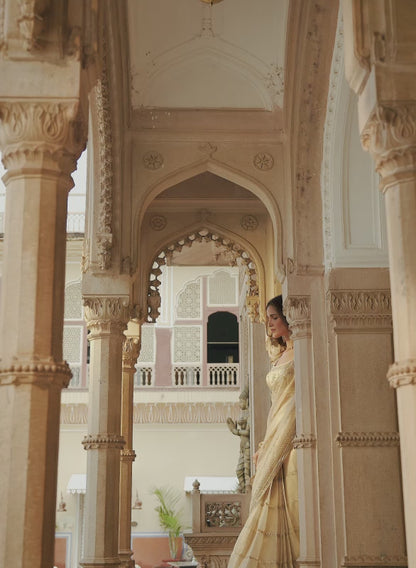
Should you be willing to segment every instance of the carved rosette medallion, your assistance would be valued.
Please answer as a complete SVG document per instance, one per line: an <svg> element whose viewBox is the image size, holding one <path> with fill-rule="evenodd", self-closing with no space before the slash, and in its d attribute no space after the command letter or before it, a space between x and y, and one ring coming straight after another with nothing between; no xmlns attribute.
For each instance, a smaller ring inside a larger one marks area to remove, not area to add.
<svg viewBox="0 0 416 568"><path fill-rule="evenodd" d="M89 339L99 336L102 333L106 333L113 331L120 334L125 329L130 315L129 303L127 298L119 297L94 297L84 299L84 304L85 318L87 322L87 326L90 331Z"/></svg>
<svg viewBox="0 0 416 568"><path fill-rule="evenodd" d="M381 185L383 190L403 180L414 179L416 171L416 103L407 101L403 103L393 102L381 104L374 110L363 130L361 137L363 147L371 153L376 162L376 169L381 175Z"/></svg>
<svg viewBox="0 0 416 568"><path fill-rule="evenodd" d="M139 337L126 337L123 342L123 346L122 359L123 370L126 369L135 370L135 365L140 354L141 342Z"/></svg>
<svg viewBox="0 0 416 568"><path fill-rule="evenodd" d="M165 228L167 224L167 220L165 216L161 215L153 215L150 219L149 223L151 228L156 231L160 231L164 229Z"/></svg>
<svg viewBox="0 0 416 568"><path fill-rule="evenodd" d="M86 126L79 114L79 106L77 101L61 102L37 101L35 102L0 102L0 146L3 156L3 163L9 171L7 175L12 175L13 170L20 169L26 165L33 168L39 164L45 167L45 158L49 159L48 166L50 170L68 174L68 190L74 185L69 175L75 170L77 160L85 146L86 136Z"/></svg>
<svg viewBox="0 0 416 568"><path fill-rule="evenodd" d="M412 384L416 384L416 359L409 359L401 361L395 362L390 366L387 374L387 378L391 387L396 388Z"/></svg>
<svg viewBox="0 0 416 568"><path fill-rule="evenodd" d="M317 437L312 434L300 434L294 438L292 443L294 449L311 448L316 446L316 438Z"/></svg>
<svg viewBox="0 0 416 568"><path fill-rule="evenodd" d="M207 154L211 157L217 151L217 147L214 143L208 142L204 142L206 143L201 143L198 147L199 150Z"/></svg>
<svg viewBox="0 0 416 568"><path fill-rule="evenodd" d="M157 170L162 167L164 163L164 159L161 153L154 151L149 151L144 154L142 160L145 168L151 170Z"/></svg>
<svg viewBox="0 0 416 568"><path fill-rule="evenodd" d="M338 446L343 447L369 447L392 446L400 446L400 437L398 432L339 432L335 439Z"/></svg>
<svg viewBox="0 0 416 568"><path fill-rule="evenodd" d="M98 434L94 435L88 435L83 438L82 444L85 450L103 449L107 450L110 449L114 449L123 450L125 444L125 440L122 436L115 434Z"/></svg>
<svg viewBox="0 0 416 568"><path fill-rule="evenodd" d="M311 313L310 296L289 296L284 303L284 313L289 323L293 339L297 339L311 336Z"/></svg>
<svg viewBox="0 0 416 568"><path fill-rule="evenodd" d="M332 320L336 329L347 329L369 328L367 329L385 328L390 329L392 326L391 303L390 290L341 290L328 292L327 299Z"/></svg>
<svg viewBox="0 0 416 568"><path fill-rule="evenodd" d="M67 387L72 377L72 373L68 365L65 361L57 363L52 360L33 360L29 361L19 360L10 365L0 365L0 385L10 385L12 384L17 386L30 384L45 388L53 386L60 388Z"/></svg>
<svg viewBox="0 0 416 568"><path fill-rule="evenodd" d="M260 152L255 155L253 159L253 163L256 168L261 171L267 171L273 168L274 164L274 160L273 156L269 153L264 152Z"/></svg>
<svg viewBox="0 0 416 568"><path fill-rule="evenodd" d="M251 231L256 230L258 226L258 222L257 218L253 215L246 215L241 218L241 222L240 223L242 228L247 231Z"/></svg>

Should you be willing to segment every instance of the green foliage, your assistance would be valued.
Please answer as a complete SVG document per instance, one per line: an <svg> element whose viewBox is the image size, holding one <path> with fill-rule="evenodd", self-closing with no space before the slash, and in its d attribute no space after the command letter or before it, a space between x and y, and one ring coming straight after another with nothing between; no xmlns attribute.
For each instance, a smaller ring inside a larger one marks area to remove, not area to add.
<svg viewBox="0 0 416 568"><path fill-rule="evenodd" d="M161 527L167 531L171 535L176 537L180 536L183 528L181 518L182 510L176 510L178 503L180 499L180 495L172 488L155 488L152 493L155 495L159 502L159 504L155 509L159 516L159 520Z"/></svg>

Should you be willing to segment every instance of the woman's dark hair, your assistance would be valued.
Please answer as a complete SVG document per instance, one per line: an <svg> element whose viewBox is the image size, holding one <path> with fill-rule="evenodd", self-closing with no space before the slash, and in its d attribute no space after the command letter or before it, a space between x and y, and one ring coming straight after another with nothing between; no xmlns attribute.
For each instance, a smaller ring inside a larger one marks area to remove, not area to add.
<svg viewBox="0 0 416 568"><path fill-rule="evenodd" d="M283 312L283 299L282 295L279 295L269 300L266 306L266 309L270 306L274 307L278 313L280 317L284 322L289 329L289 324ZM284 341L283 337L280 337L275 339L279 344L285 346L286 344L285 339Z"/></svg>

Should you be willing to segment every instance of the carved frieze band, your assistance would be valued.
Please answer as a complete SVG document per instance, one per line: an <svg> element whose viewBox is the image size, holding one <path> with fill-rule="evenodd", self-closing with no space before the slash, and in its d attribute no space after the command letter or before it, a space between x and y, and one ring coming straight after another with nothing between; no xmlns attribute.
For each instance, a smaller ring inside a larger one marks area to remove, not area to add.
<svg viewBox="0 0 416 568"><path fill-rule="evenodd" d="M141 344L139 337L126 337L123 342L122 362L123 366L123 370L126 369L135 370L135 365L139 356L140 352Z"/></svg>
<svg viewBox="0 0 416 568"><path fill-rule="evenodd" d="M416 384L416 359L410 359L406 360L395 362L391 365L387 374L387 378L391 387L396 388L412 384Z"/></svg>
<svg viewBox="0 0 416 568"><path fill-rule="evenodd" d="M51 361L17 361L10 366L2 366L0 362L0 385L9 385L13 384L17 386L23 384L31 384L46 388L51 386L55 386L61 388L67 387L73 374L65 361L58 363Z"/></svg>
<svg viewBox="0 0 416 568"><path fill-rule="evenodd" d="M239 413L239 403L225 403L217 402L215 403L134 403L133 422L137 424L184 424L188 423L217 424L225 424L228 416L237 421ZM61 407L61 424L88 424L88 408L87 404L79 403L63 403Z"/></svg>
<svg viewBox="0 0 416 568"><path fill-rule="evenodd" d="M238 535L217 536L205 534L200 536L194 536L186 533L185 540L192 548L205 545L209 546L214 545L220 546L229 545L234 545Z"/></svg>
<svg viewBox="0 0 416 568"><path fill-rule="evenodd" d="M87 322L87 326L93 334L103 331L108 331L111 329L118 328L120 332L124 330L129 319L130 313L128 298L124 297L95 297L93 298L84 298L84 304L85 318Z"/></svg>
<svg viewBox="0 0 416 568"><path fill-rule="evenodd" d="M384 555L377 556L369 555L360 555L358 556L345 556L342 563L342 567L367 568L385 567L394 568L401 568L407 566L407 556L405 555L390 556Z"/></svg>
<svg viewBox="0 0 416 568"><path fill-rule="evenodd" d="M88 435L83 438L82 444L85 450L98 449L117 449L121 450L124 448L125 442L124 438L122 436L114 434L98 434L96 435Z"/></svg>
<svg viewBox="0 0 416 568"><path fill-rule="evenodd" d="M376 162L376 169L382 177L382 183L384 187L410 175L414 175L416 168L416 103L412 101L399 102L393 101L378 105L370 117L361 134L362 146L371 153Z"/></svg>
<svg viewBox="0 0 416 568"><path fill-rule="evenodd" d="M366 446L370 447L389 446L400 446L400 436L398 432L339 432L335 439L336 443L341 447L362 447Z"/></svg>
<svg viewBox="0 0 416 568"><path fill-rule="evenodd" d="M284 313L289 323L293 339L311 336L311 304L309 296L288 296L284 303Z"/></svg>
<svg viewBox="0 0 416 568"><path fill-rule="evenodd" d="M40 159L45 153L49 153L54 160L59 161L60 168L67 173L71 173L76 167L76 161L85 145L86 137L86 126L78 114L79 107L78 102L73 100L65 103L61 102L40 101L32 102L0 102L0 146L3 156L3 162L8 170L12 170L20 167L23 161Z"/></svg>
<svg viewBox="0 0 416 568"><path fill-rule="evenodd" d="M101 76L97 84L95 92L96 94L97 116L99 142L100 178L99 182L100 192L97 238L98 260L99 266L101 270L105 270L111 267L111 255L113 239L112 230L113 200L113 162L112 129L111 111L107 70L107 65L106 46L104 41L103 50L103 59Z"/></svg>
<svg viewBox="0 0 416 568"><path fill-rule="evenodd" d="M328 292L327 297L331 318L337 329L376 328L392 328L391 303L390 290L341 290Z"/></svg>
<svg viewBox="0 0 416 568"><path fill-rule="evenodd" d="M312 434L307 435L305 434L299 434L301 435L295 437L292 442L293 446L294 449L309 448L315 447L316 445L316 437Z"/></svg>

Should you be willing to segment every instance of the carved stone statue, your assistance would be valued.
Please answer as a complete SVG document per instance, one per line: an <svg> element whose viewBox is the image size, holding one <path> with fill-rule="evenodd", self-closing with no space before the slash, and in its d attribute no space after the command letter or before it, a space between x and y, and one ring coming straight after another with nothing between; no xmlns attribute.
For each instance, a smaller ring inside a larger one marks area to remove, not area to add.
<svg viewBox="0 0 416 568"><path fill-rule="evenodd" d="M227 426L234 435L240 436L240 454L237 466L236 472L239 483L239 492L246 493L249 487L250 481L250 472L251 468L250 459L250 435L249 412L249 394L248 387L245 387L242 391L239 398L241 411L237 421L234 421L231 417L227 418Z"/></svg>

